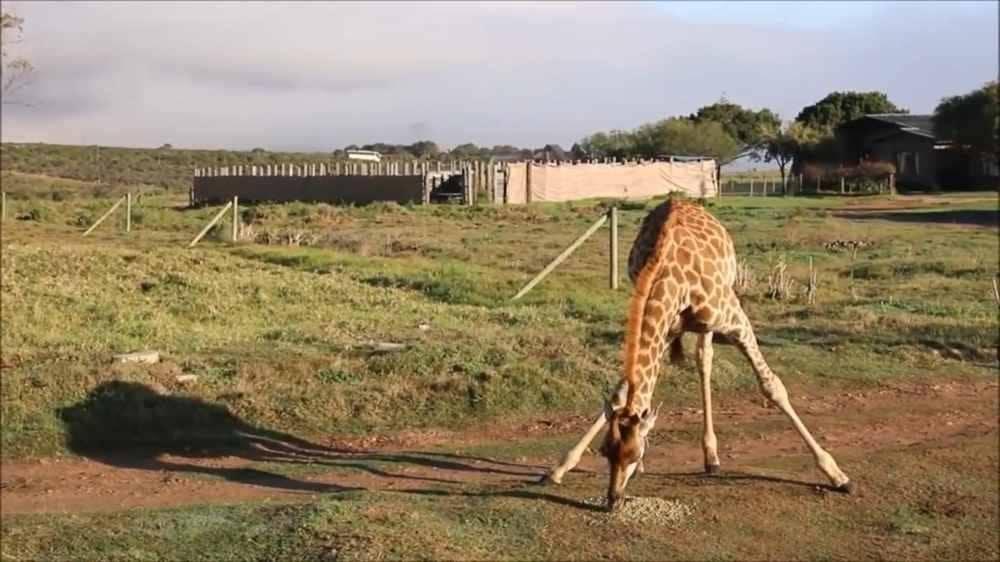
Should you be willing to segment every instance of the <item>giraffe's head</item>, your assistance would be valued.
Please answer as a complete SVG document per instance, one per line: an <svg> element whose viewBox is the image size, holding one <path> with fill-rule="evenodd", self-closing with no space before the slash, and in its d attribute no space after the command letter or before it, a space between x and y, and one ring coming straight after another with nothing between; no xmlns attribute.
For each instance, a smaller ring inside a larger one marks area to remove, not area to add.
<svg viewBox="0 0 1000 562"><path fill-rule="evenodd" d="M620 506L624 498L624 491L638 464L645 454L648 434L655 424L659 409L653 411L647 408L638 414L630 413L624 408L614 409L606 405L609 427L600 452L609 461L610 477L607 496L607 506L609 510L614 510Z"/></svg>

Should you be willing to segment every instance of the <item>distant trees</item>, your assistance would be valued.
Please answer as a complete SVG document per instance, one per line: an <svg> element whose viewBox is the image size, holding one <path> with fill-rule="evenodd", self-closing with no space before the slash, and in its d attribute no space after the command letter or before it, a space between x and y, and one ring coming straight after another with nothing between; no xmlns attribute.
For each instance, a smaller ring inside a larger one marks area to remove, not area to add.
<svg viewBox="0 0 1000 562"><path fill-rule="evenodd" d="M787 180L786 171L788 166L805 151L818 142L821 135L816 131L798 122L793 122L782 126L762 130L759 158L766 162L774 162L779 168L782 180L782 185L786 185Z"/></svg>
<svg viewBox="0 0 1000 562"><path fill-rule="evenodd" d="M22 57L16 57L11 54L11 46L20 42L21 38L23 19L10 12L1 12L0 17L0 95L4 104L18 103L16 99L11 99L11 95L26 84L33 68L29 61Z"/></svg>
<svg viewBox="0 0 1000 562"><path fill-rule="evenodd" d="M725 132L731 137L742 143L743 149L740 155L748 153L756 153L760 150L764 132L781 128L781 120L777 114L766 108L755 111L733 103L724 97L717 102L703 107L688 118L696 123L713 122L720 124Z"/></svg>
<svg viewBox="0 0 1000 562"><path fill-rule="evenodd" d="M832 135L834 131L839 125L871 113L908 113L908 110L897 106L889 100L887 94L875 91L867 92L832 92L819 101L804 108L794 120L824 135Z"/></svg>
<svg viewBox="0 0 1000 562"><path fill-rule="evenodd" d="M966 94L947 97L936 107L933 118L935 133L940 139L952 141L958 148L995 158L998 151L997 135L1000 130L1000 85L995 81L991 81L982 87Z"/></svg>

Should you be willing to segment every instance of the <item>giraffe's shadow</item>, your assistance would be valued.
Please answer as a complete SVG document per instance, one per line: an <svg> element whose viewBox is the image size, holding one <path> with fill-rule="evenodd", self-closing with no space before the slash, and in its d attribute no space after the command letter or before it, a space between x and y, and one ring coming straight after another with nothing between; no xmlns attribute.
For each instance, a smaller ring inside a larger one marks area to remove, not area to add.
<svg viewBox="0 0 1000 562"><path fill-rule="evenodd" d="M161 394L142 384L114 380L97 386L79 403L59 409L57 413L66 430L68 449L76 454L116 467L208 475L234 482L278 489L312 493L349 491L360 487L306 481L258 468L262 464L302 465L325 469L339 469L389 481L414 481L437 485L458 484L460 474L478 474L512 482L535 480L543 467L509 462L477 456L425 451L401 451L381 452L319 445L289 434L249 424L223 406L192 397ZM236 459L241 466L229 468L219 465L218 459Z"/></svg>

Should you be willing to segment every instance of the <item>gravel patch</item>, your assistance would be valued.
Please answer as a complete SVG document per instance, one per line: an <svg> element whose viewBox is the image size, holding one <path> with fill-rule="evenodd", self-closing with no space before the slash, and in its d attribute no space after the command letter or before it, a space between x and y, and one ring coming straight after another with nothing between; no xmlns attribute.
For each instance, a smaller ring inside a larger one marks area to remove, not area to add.
<svg viewBox="0 0 1000 562"><path fill-rule="evenodd" d="M694 512L692 507L682 502L655 497L637 497L627 496L623 505L615 513L594 514L594 522L639 522L670 526L675 526L687 520ZM606 497L591 497L583 500L586 504L604 508L606 504Z"/></svg>

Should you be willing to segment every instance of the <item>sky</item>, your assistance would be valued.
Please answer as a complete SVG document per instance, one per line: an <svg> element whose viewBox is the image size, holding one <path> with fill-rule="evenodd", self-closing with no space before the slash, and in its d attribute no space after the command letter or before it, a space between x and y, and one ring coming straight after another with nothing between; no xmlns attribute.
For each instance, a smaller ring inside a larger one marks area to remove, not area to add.
<svg viewBox="0 0 1000 562"><path fill-rule="evenodd" d="M77 2L3 1L2 8L25 18L23 40L13 47L14 54L27 57L36 69L29 84L2 105L2 141L156 147L168 142L175 147L322 151L375 142L406 143L428 138L447 148L466 142L537 147L551 142L566 147L595 130L629 129L649 121L692 112L723 97L750 108L770 108L787 120L833 90L885 91L894 102L916 113L930 113L942 97L967 92L998 76L998 2L954 2L510 2Z"/></svg>

